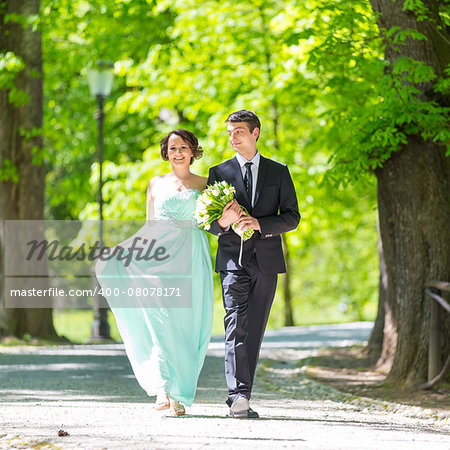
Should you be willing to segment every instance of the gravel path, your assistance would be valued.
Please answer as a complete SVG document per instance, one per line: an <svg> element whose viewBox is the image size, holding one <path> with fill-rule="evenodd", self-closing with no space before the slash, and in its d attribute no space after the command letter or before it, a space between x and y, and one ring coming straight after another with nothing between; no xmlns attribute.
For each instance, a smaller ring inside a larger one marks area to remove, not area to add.
<svg viewBox="0 0 450 450"><path fill-rule="evenodd" d="M348 449L450 449L449 418L429 410L357 397L337 391L306 378L298 361L312 355L323 346L344 346L367 340L372 325L367 323L347 324L291 328L266 334L251 405L262 417L258 420L237 420L228 418L225 403L225 380L223 372L223 337L213 337L199 382L196 401L185 417L173 417L154 411L152 407L153 398L147 397L134 378L122 345L84 345L45 347L0 347L0 448L80 449L213 448L255 448ZM60 429L69 432L68 436L57 436Z"/></svg>

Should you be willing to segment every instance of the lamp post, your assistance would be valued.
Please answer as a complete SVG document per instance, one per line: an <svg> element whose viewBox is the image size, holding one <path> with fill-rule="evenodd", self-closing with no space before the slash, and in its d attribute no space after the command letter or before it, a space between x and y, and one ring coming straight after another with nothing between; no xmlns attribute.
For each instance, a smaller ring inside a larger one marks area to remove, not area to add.
<svg viewBox="0 0 450 450"><path fill-rule="evenodd" d="M102 194L103 180L102 174L103 156L103 145L104 101L109 95L111 91L113 79L113 63L102 61L98 61L93 67L88 70L88 81L91 95L97 99L97 107L96 117L98 124L98 151L99 173L98 201L99 207L99 246L103 249L103 198ZM91 329L91 341L101 340L110 339L110 328L108 322L108 312L107 308L101 307L103 300L101 295L98 293L94 299L94 306L93 310L94 318Z"/></svg>

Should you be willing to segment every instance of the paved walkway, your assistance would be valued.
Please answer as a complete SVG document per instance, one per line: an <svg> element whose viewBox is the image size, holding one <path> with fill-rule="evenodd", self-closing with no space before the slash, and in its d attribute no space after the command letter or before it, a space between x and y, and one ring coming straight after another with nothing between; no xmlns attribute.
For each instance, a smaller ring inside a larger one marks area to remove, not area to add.
<svg viewBox="0 0 450 450"><path fill-rule="evenodd" d="M266 333L251 406L261 414L260 420L237 420L228 418L225 403L225 381L223 373L223 338L213 338L199 383L196 401L185 417L169 417L152 409L153 398L147 397L134 378L122 345L86 345L47 347L0 347L0 448L82 449L211 448L243 448L360 449L434 449L450 449L449 418L425 409L354 397L324 386L306 378L299 361L312 355L322 346L344 346L367 340L371 325L367 323L299 327ZM66 430L70 435L58 437L58 429Z"/></svg>

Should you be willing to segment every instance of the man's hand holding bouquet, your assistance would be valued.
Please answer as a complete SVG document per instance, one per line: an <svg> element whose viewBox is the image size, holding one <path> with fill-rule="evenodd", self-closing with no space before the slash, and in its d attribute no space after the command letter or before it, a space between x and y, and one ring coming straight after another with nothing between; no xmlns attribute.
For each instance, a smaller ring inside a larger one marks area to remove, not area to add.
<svg viewBox="0 0 450 450"><path fill-rule="evenodd" d="M257 220L248 215L248 213L244 207L240 206L234 198L235 188L224 180L220 182L216 181L213 185L204 190L197 200L196 210L194 214L200 227L209 230L211 223L215 220L219 220L219 225L225 228L230 225L235 232L245 241L252 237L254 230L259 228ZM230 218L235 221L230 223Z"/></svg>

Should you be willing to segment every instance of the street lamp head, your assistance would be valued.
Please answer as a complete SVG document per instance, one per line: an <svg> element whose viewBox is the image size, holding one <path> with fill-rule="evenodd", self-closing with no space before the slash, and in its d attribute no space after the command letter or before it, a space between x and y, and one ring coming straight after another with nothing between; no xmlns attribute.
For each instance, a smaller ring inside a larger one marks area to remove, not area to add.
<svg viewBox="0 0 450 450"><path fill-rule="evenodd" d="M93 67L89 68L87 76L91 95L95 97L100 97L104 98L108 97L111 91L113 79L113 70L114 66L111 62L107 61L97 61Z"/></svg>

